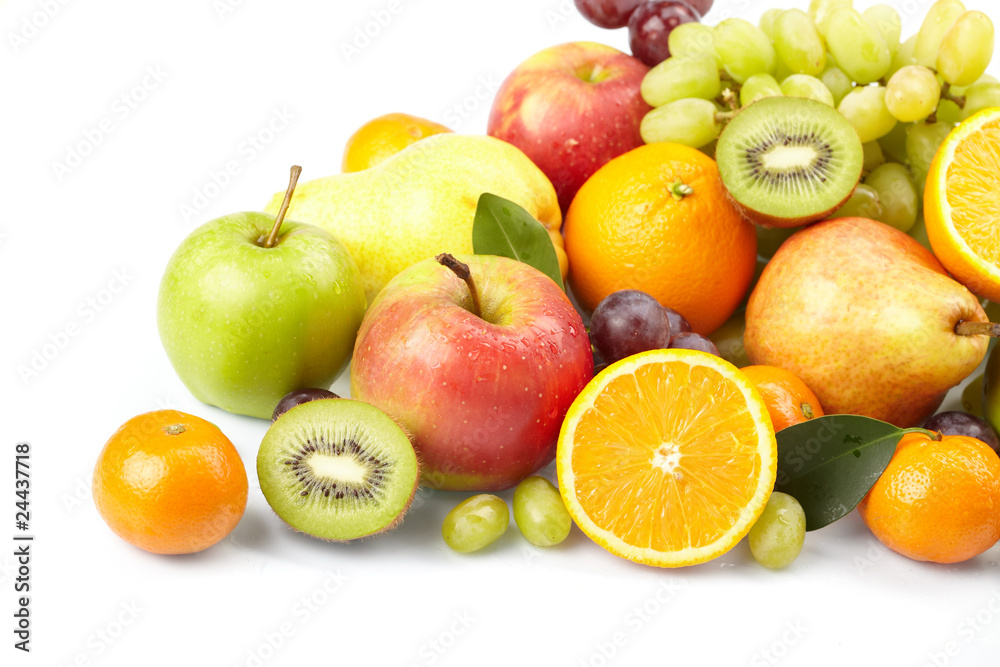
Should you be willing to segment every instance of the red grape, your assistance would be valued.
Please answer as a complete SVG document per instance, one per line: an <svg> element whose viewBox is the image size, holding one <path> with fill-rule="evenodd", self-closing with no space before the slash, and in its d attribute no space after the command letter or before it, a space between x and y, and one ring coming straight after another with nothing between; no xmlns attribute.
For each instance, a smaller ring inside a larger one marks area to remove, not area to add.
<svg viewBox="0 0 1000 667"><path fill-rule="evenodd" d="M304 388L306 389L294 390L285 395L278 403L272 415L272 422L278 419L283 413L300 404L319 399L332 398L341 398L336 394L326 389L314 388Z"/></svg>
<svg viewBox="0 0 1000 667"><path fill-rule="evenodd" d="M689 332L693 330L690 324L686 318L678 312L670 308L664 307L663 309L670 324L670 330L672 334L676 334L680 333Z"/></svg>
<svg viewBox="0 0 1000 667"><path fill-rule="evenodd" d="M666 347L671 332L669 322L663 308L655 298L639 290L620 290L609 295L599 303L591 318L591 335L595 348L605 362L611 363L640 352Z"/></svg>
<svg viewBox="0 0 1000 667"><path fill-rule="evenodd" d="M628 21L629 43L633 55L651 68L669 57L668 37L673 28L683 23L700 21L702 15L688 3L682 0L652 0L635 9Z"/></svg>
<svg viewBox="0 0 1000 667"><path fill-rule="evenodd" d="M945 435L960 435L974 437L984 442L1000 454L1000 441L996 432L989 423L970 414L958 411L944 411L933 416L924 423L923 428L941 433Z"/></svg>
<svg viewBox="0 0 1000 667"><path fill-rule="evenodd" d="M699 334L690 332L674 334L670 339L668 344L668 348L697 350L705 352L721 357L719 351L713 342L708 338Z"/></svg>
<svg viewBox="0 0 1000 667"><path fill-rule="evenodd" d="M603 28L612 29L624 27L627 23L634 9L648 0L574 0L578 10L588 21ZM701 0L711 5L712 0Z"/></svg>

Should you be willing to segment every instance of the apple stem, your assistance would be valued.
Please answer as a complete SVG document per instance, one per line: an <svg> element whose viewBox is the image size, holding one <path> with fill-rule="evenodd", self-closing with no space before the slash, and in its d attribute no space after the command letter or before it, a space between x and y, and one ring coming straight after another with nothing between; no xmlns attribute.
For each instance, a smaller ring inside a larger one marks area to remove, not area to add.
<svg viewBox="0 0 1000 667"><path fill-rule="evenodd" d="M955 326L954 330L956 334L965 336L982 335L986 335L992 337L1000 337L1000 324L989 322L975 322L960 320Z"/></svg>
<svg viewBox="0 0 1000 667"><path fill-rule="evenodd" d="M481 303L477 287L471 275L471 271L468 265L458 260L452 255L448 253L444 253L436 256L436 260L442 265L449 269L467 284L473 301L473 313L478 317L482 318Z"/></svg>
<svg viewBox="0 0 1000 667"><path fill-rule="evenodd" d="M693 194L694 190L691 186L684 183L678 179L670 185L669 190L673 198L678 201L682 200L687 196Z"/></svg>
<svg viewBox="0 0 1000 667"><path fill-rule="evenodd" d="M285 196L276 218L274 225L269 235L262 245L266 248L272 248L275 244L292 196L302 169L299 165L292 165L290 172L290 179L289 184L286 190Z"/></svg>

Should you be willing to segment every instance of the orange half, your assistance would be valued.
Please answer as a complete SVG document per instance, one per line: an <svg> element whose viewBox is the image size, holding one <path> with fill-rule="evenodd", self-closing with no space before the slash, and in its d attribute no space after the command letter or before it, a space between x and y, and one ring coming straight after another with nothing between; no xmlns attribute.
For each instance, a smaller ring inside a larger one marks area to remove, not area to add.
<svg viewBox="0 0 1000 667"><path fill-rule="evenodd" d="M939 148L929 170L924 196L926 228L933 252L947 270L973 293L994 300L1000 300L1000 108L990 108L975 114L952 131Z"/></svg>
<svg viewBox="0 0 1000 667"><path fill-rule="evenodd" d="M777 455L775 437L765 404L759 392L736 367L709 353L671 348L646 352L619 361L603 371L582 391L568 411L558 440L557 473L566 508L582 531L608 551L635 562L664 567L691 565L711 560L732 548L749 530L764 507L775 483Z"/></svg>

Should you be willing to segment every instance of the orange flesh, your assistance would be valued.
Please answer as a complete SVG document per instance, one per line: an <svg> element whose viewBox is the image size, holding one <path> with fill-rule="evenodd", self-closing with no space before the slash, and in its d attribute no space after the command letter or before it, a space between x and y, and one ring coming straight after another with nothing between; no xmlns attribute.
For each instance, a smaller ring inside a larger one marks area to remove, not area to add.
<svg viewBox="0 0 1000 667"><path fill-rule="evenodd" d="M949 166L947 175L948 185L947 192L948 202L952 209L951 218L957 232L977 255L987 262L1000 266L1000 210L1000 119L987 123L974 135L961 142L956 148L953 160Z"/></svg>
<svg viewBox="0 0 1000 667"><path fill-rule="evenodd" d="M576 430L572 459L577 499L595 524L635 547L672 551L711 544L732 528L753 498L761 471L757 427L738 388L714 369L675 362L644 365L633 374L615 378L582 417Z"/></svg>

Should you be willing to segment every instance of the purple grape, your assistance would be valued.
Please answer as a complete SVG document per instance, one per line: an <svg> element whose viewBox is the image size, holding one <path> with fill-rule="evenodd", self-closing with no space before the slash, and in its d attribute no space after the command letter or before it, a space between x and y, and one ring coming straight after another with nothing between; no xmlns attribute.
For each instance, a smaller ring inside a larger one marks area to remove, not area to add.
<svg viewBox="0 0 1000 667"><path fill-rule="evenodd" d="M677 26L683 23L700 21L702 15L684 0L652 0L635 9L628 21L629 43L633 55L648 66L652 67L670 57L668 38L671 31Z"/></svg>
<svg viewBox="0 0 1000 667"><path fill-rule="evenodd" d="M599 303L591 318L591 336L595 348L605 362L611 363L640 352L664 348L671 334L670 325L664 310L655 298L638 290L622 290L609 295Z"/></svg>
<svg viewBox="0 0 1000 667"><path fill-rule="evenodd" d="M690 324L686 318L678 312L670 308L665 307L663 308L670 324L670 331L675 335L679 333L692 332L693 330Z"/></svg>
<svg viewBox="0 0 1000 667"><path fill-rule="evenodd" d="M985 421L965 412L957 411L945 411L932 416L924 423L923 428L941 433L945 435L961 435L976 438L984 442L1000 454L1000 439L994 429Z"/></svg>
<svg viewBox="0 0 1000 667"><path fill-rule="evenodd" d="M713 342L708 338L699 334L691 332L684 332L673 335L670 339L668 344L668 348L697 350L710 353L721 358L719 351Z"/></svg>
<svg viewBox="0 0 1000 667"><path fill-rule="evenodd" d="M314 388L306 388L304 389L294 390L285 395L278 403L272 415L272 422L276 420L283 414L290 409L300 404L319 399L332 398L341 398L336 394L326 389Z"/></svg>
<svg viewBox="0 0 1000 667"><path fill-rule="evenodd" d="M714 4L714 0L686 0L688 4L690 4L703 18L708 13Z"/></svg>
<svg viewBox="0 0 1000 667"><path fill-rule="evenodd" d="M630 16L636 7L648 0L574 0L577 9L588 21L602 28L613 29L624 27L628 22ZM711 5L711 0L706 1Z"/></svg>

